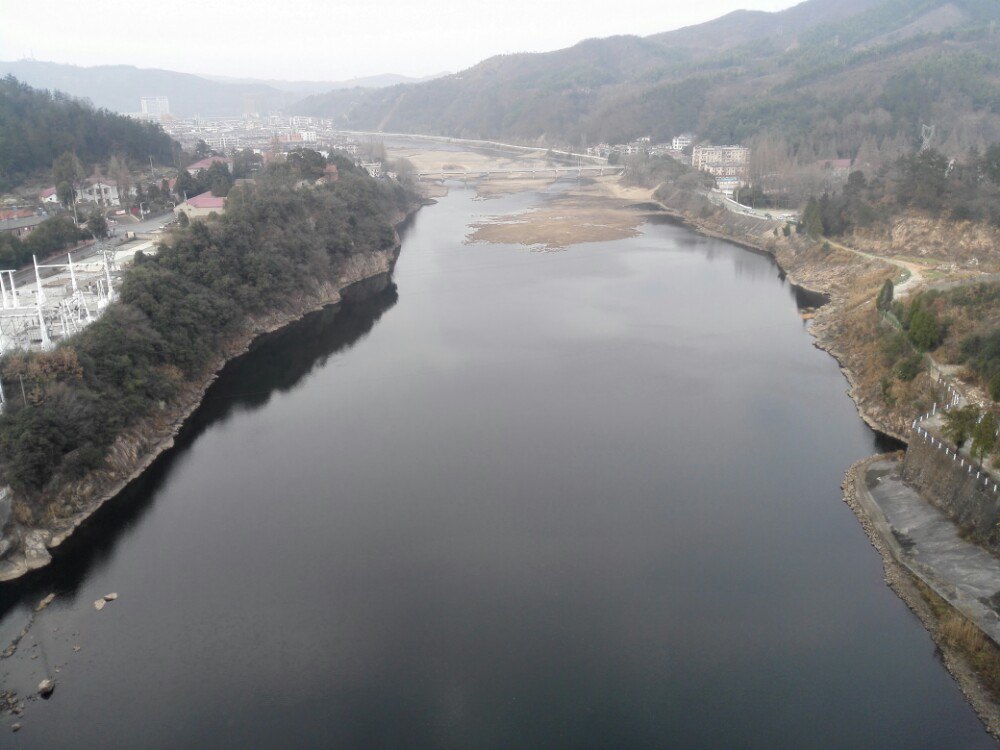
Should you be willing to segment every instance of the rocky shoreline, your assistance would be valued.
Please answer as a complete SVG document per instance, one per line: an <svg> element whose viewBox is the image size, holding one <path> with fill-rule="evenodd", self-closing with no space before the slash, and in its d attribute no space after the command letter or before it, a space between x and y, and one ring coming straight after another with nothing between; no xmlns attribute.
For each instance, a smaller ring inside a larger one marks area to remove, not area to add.
<svg viewBox="0 0 1000 750"><path fill-rule="evenodd" d="M932 591L922 592L919 581L897 561L857 497L856 483L869 463L887 456L874 455L860 460L847 469L842 486L844 501L856 516L871 544L882 557L886 583L919 619L940 651L943 664L958 684L963 694L990 734L1000 741L1000 705L977 674L965 653L947 641L942 634L940 616L931 604ZM814 345L835 359L848 384L847 393L854 403L860 418L876 432L892 437L906 446L909 442L904 429L883 410L874 408L864 397L857 375L850 365L852 355L838 345L834 330L846 300L828 285L809 283L813 277L804 278L789 271L776 250L745 236L731 235L688 213L674 209L662 202L658 202L665 212L699 234L732 242L750 250L769 255L790 282L810 291L827 295L830 301L820 309L809 330L814 339ZM951 609L942 599L941 606Z"/></svg>
<svg viewBox="0 0 1000 750"><path fill-rule="evenodd" d="M205 377L200 382L188 384L176 400L160 412L143 419L119 436L109 451L108 468L92 472L81 480L59 486L53 501L55 510L43 525L28 525L12 520L6 535L0 539L8 549L0 562L0 583L16 579L45 566L52 560L51 550L58 547L98 510L140 476L164 453L173 447L175 438L189 418L200 406L206 392L229 362L247 353L260 337L279 330L320 309L340 304L345 297L357 298L351 293L353 289L363 289L366 296L386 288L401 247L398 232L394 248L351 258L338 282L321 284L309 294L304 294L285 310L249 320L243 331L230 342L208 369ZM397 230L423 203L394 218L394 225Z"/></svg>

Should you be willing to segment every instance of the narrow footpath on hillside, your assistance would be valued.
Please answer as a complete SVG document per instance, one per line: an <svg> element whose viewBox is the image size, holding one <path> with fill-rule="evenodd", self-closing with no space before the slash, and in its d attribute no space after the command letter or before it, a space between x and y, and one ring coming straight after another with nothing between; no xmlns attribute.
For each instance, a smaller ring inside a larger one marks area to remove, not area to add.
<svg viewBox="0 0 1000 750"><path fill-rule="evenodd" d="M826 237L821 238L833 247L869 260L880 261L897 267L907 272L907 277L900 283L895 285L894 292L897 296L905 296L919 286L924 280L924 273L929 270L928 266L895 258L864 252L835 241Z"/></svg>

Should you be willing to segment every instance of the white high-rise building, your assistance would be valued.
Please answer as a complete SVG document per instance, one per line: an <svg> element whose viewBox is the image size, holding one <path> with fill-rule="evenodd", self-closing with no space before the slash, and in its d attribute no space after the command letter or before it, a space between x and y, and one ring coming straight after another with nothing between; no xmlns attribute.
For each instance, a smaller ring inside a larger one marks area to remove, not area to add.
<svg viewBox="0 0 1000 750"><path fill-rule="evenodd" d="M158 117L169 114L169 104L168 97L164 96L145 96L140 99L141 114L150 117Z"/></svg>

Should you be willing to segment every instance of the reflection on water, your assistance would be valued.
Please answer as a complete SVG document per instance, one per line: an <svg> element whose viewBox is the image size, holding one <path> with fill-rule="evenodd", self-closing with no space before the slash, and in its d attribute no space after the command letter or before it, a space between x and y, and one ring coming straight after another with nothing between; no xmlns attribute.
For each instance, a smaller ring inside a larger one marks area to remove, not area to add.
<svg viewBox="0 0 1000 750"><path fill-rule="evenodd" d="M29 704L17 742L23 748L384 747L430 748L981 748L993 745L938 661L926 632L882 581L882 565L838 490L845 467L878 447L878 438L859 421L834 360L814 348L797 312L795 292L770 260L668 223L650 223L638 237L541 254L510 246L464 244L469 225L488 213L507 213L541 198L530 193L481 204L471 190L455 185L447 198L419 214L406 231L393 289L361 306L319 313L267 340L226 369L172 452L80 532L47 570L2 590L2 635L19 631L32 605L50 590L59 593L13 658L0 662L0 681L27 692L58 666L54 698ZM99 613L91 602L111 590L121 596Z"/></svg>
<svg viewBox="0 0 1000 750"><path fill-rule="evenodd" d="M273 334L267 334L256 341L249 353L228 363L206 393L201 405L186 423L176 438L174 448L163 454L150 468L96 514L55 552L55 561L46 569L0 587L0 619L15 607L32 605L50 591L57 591L61 598L71 595L93 566L101 564L112 552L124 529L130 529L148 508L174 465L196 442L198 437L209 427L225 422L233 412L257 409L266 405L274 393L290 391L313 370L326 364L330 357L348 349L369 333L380 317L398 301L396 286L390 283L385 290L363 301L323 308Z"/></svg>

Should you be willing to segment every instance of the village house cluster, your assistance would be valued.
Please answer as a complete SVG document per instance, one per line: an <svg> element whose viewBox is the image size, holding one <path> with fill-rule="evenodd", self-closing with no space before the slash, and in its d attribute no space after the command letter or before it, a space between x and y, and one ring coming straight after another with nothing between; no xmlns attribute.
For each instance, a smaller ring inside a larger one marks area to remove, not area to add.
<svg viewBox="0 0 1000 750"><path fill-rule="evenodd" d="M750 148L738 145L717 146L697 143L697 137L689 132L672 137L671 142L653 143L651 137L642 137L628 143L616 144L601 143L587 149L588 155L617 160L640 154L655 157L670 157L713 175L721 191L731 194L749 184Z"/></svg>

